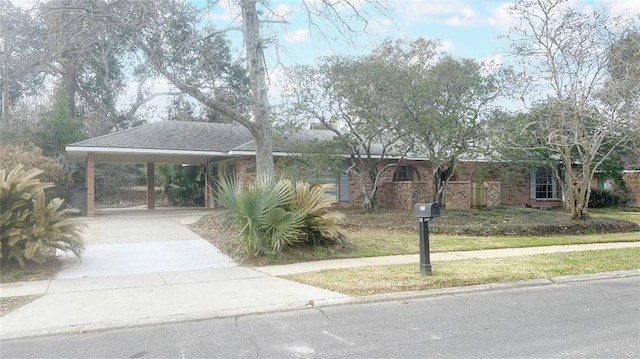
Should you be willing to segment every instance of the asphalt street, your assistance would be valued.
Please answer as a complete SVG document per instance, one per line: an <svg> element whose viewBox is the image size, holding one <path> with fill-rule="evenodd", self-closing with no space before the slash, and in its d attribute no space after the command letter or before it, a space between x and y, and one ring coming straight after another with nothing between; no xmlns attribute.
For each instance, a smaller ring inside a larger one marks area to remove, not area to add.
<svg viewBox="0 0 640 359"><path fill-rule="evenodd" d="M5 358L431 358L435 357L458 358L564 358L568 357L609 358L640 357L640 276L626 278L606 279L434 297L413 300L324 307L309 307L295 311L119 330L6 341L1 342L0 357Z"/></svg>

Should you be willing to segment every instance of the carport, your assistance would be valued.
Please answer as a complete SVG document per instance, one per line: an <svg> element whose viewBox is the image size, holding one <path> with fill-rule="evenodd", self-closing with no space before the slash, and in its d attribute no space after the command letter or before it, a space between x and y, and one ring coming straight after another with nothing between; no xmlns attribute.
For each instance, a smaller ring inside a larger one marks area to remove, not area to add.
<svg viewBox="0 0 640 359"><path fill-rule="evenodd" d="M253 141L251 135L247 129L239 125L218 123L162 121L93 138L65 146L69 160L86 164L87 216L93 218L95 210L95 163L141 163L147 165L147 209L155 209L155 177L154 168L156 163L200 165L206 173L210 163L233 158L233 149L239 146L245 146ZM205 204L208 204L208 186L211 176L205 175Z"/></svg>

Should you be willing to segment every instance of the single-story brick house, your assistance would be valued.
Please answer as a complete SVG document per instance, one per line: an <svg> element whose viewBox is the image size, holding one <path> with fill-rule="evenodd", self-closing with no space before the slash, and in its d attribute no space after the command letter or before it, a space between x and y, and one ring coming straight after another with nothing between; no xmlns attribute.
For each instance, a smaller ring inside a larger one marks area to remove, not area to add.
<svg viewBox="0 0 640 359"><path fill-rule="evenodd" d="M213 184L214 180L228 176L235 176L241 183L255 179L256 166L254 141L248 130L239 124L171 121L161 121L71 144L66 147L68 158L73 161L86 163L87 214L92 217L95 207L95 163L147 163L147 208L155 208L154 167L155 163L168 163L198 165L205 174L206 184ZM559 190L549 171L543 169L518 176L507 183L485 180L479 183L476 176L485 163L471 161L461 163L448 186L445 198L448 208L470 208L476 206L514 205L549 206L561 205ZM384 173L379 183L378 202L380 206L390 208L412 208L415 202L431 202L433 190L431 165L426 158L412 157L402 161ZM353 175L328 173L306 180L322 184L327 192L335 198L336 206L357 207L362 205L362 195L357 177ZM303 129L274 144L273 152L275 161L292 154L296 146L313 141L320 141L332 139L335 134L329 130L315 129ZM218 206L214 193L208 189L205 194L205 203L212 208ZM345 154L345 165L351 156ZM390 156L389 161L398 161Z"/></svg>

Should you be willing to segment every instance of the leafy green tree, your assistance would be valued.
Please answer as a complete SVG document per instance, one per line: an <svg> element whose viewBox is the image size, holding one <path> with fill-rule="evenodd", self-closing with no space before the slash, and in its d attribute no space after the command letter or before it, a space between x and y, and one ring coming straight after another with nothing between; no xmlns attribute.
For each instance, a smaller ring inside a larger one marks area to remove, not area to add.
<svg viewBox="0 0 640 359"><path fill-rule="evenodd" d="M318 66L301 66L295 69L286 94L290 101L284 112L292 122L316 121L335 133L346 153L351 155L346 172L357 177L360 182L365 210L376 210L377 189L380 178L390 168L396 166L398 161L405 157L411 148L404 121L407 117L404 113L402 102L405 85L403 73L394 65L373 56L357 58L334 57L326 59Z"/></svg>
<svg viewBox="0 0 640 359"><path fill-rule="evenodd" d="M65 145L80 141L86 138L83 129L83 124L75 118L69 113L69 95L62 91L57 94L57 95L51 111L43 116L36 131L35 144L43 149L45 154L52 156L64 153Z"/></svg>
<svg viewBox="0 0 640 359"><path fill-rule="evenodd" d="M446 206L444 199L447 185L461 159L472 160L484 151L485 144L483 126L493 109L493 102L501 94L502 88L499 77L486 71L481 63L471 59L457 59L446 54L431 65L412 61L401 62L400 66L405 67L412 75L412 90L403 101L408 119L408 130L412 133L411 140L416 142L414 152L427 157L431 164L434 189L434 201L442 206ZM408 53L407 58L411 59Z"/></svg>

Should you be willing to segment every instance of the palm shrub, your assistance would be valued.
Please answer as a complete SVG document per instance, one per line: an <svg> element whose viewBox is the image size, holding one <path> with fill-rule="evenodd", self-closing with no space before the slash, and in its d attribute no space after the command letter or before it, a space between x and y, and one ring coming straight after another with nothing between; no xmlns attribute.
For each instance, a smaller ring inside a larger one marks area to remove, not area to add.
<svg viewBox="0 0 640 359"><path fill-rule="evenodd" d="M342 241L344 236L340 231L338 225L338 215L327 211L331 202L324 197L324 192L321 186L300 182L294 185L286 179L277 180L272 177L266 177L241 188L236 181L225 179L219 182L217 192L218 200L222 206L229 210L231 221L237 226L245 253L251 256L262 255L279 254L283 250L296 244L304 242L316 245Z"/></svg>
<svg viewBox="0 0 640 359"><path fill-rule="evenodd" d="M23 267L29 262L44 263L52 250L57 249L72 253L79 257L84 247L79 231L79 221L68 216L78 210L63 208L64 199L56 198L47 202L44 190L53 186L51 183L44 183L35 177L43 172L36 168L26 171L22 170L22 165L18 165L7 174L5 169L0 170L0 267L5 274L14 262Z"/></svg>
<svg viewBox="0 0 640 359"><path fill-rule="evenodd" d="M305 242L317 245L322 244L343 243L344 239L344 235L340 230L340 221L342 215L338 212L328 212L331 205L331 200L325 196L323 187L318 184L312 184L298 181L295 185L295 194L288 206L289 210L294 211L302 211L305 215L304 225L303 229L305 233Z"/></svg>
<svg viewBox="0 0 640 359"><path fill-rule="evenodd" d="M157 176L159 184L162 186L164 195L165 194L172 205L184 206L195 205L204 205L204 175L199 173L198 168L194 166L185 166L169 164L161 164L156 166Z"/></svg>
<svg viewBox="0 0 640 359"><path fill-rule="evenodd" d="M217 197L221 205L230 211L231 219L238 228L245 252L250 256L279 253L285 248L300 240L301 228L305 217L302 211L287 211L287 205L292 201L294 193L291 182L284 180L276 180L272 177L265 177L242 188L233 179L224 179L218 183Z"/></svg>

